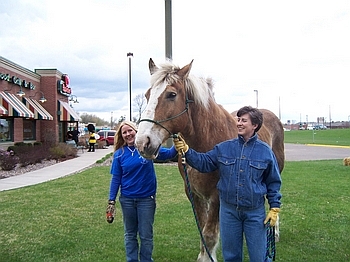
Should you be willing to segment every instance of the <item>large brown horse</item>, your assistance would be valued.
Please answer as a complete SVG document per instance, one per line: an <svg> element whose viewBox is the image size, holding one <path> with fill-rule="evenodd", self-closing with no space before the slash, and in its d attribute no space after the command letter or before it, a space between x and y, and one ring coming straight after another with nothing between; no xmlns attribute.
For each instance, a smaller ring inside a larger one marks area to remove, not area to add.
<svg viewBox="0 0 350 262"><path fill-rule="evenodd" d="M205 152L210 150L218 143L237 136L237 127L235 117L215 102L212 90L212 79L203 79L190 74L192 62L181 69L170 62L166 62L158 68L150 58L149 65L151 76L151 86L146 94L148 104L141 118L136 139L136 145L139 151L144 157L151 158L157 156L161 144L175 133L181 133L190 147L200 152ZM206 245L214 261L216 261L216 251L219 241L219 199L216 187L219 178L218 171L203 175L193 168L188 167L187 171L193 197L193 202ZM277 158L281 170L283 169L284 161L283 128L277 117L268 110L262 110L264 115L264 124L259 132L260 138L271 145ZM211 260L206 252L202 242L197 261L204 262ZM184 170L179 161L179 171L184 179ZM185 185L187 196L188 191Z"/></svg>

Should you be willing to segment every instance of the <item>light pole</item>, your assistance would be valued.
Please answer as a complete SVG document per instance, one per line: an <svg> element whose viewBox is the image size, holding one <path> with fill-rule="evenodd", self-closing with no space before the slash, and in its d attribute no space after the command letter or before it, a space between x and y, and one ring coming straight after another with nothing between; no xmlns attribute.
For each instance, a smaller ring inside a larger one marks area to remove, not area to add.
<svg viewBox="0 0 350 262"><path fill-rule="evenodd" d="M256 94L256 108L258 108L258 90L254 90L254 91Z"/></svg>
<svg viewBox="0 0 350 262"><path fill-rule="evenodd" d="M131 96L131 58L133 57L133 53L129 52L128 54L127 52L127 56L129 59L129 111L130 109L129 114L130 114L129 116L129 120L132 121L132 113Z"/></svg>
<svg viewBox="0 0 350 262"><path fill-rule="evenodd" d="M111 120L110 125L111 123L111 129L113 129L113 111L111 111Z"/></svg>
<svg viewBox="0 0 350 262"><path fill-rule="evenodd" d="M165 0L165 54L167 59L172 60L172 5L171 0Z"/></svg>

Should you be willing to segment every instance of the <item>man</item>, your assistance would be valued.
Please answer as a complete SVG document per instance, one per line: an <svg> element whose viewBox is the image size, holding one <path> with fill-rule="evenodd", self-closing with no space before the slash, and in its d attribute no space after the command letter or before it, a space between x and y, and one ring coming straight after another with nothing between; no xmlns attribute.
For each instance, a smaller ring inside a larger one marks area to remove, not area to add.
<svg viewBox="0 0 350 262"><path fill-rule="evenodd" d="M266 257L266 231L265 224L270 221L270 225L274 226L277 220L281 204L280 199L281 178L277 162L274 154L269 146L258 138L257 131L262 127L263 115L258 109L246 106L237 111L237 118L238 138L228 140L218 144L211 150L205 153L198 153L187 145L183 138L174 141L177 152L185 152L187 163L192 167L203 173L219 170L220 177L217 186L220 198L220 234L222 242L222 251L225 262L243 262L243 233L245 237L251 262L271 261ZM265 214L265 197L267 198L270 208L268 215Z"/></svg>
<svg viewBox="0 0 350 262"><path fill-rule="evenodd" d="M72 132L72 138L75 142L77 146L79 141L78 140L78 139L80 132L76 126Z"/></svg>

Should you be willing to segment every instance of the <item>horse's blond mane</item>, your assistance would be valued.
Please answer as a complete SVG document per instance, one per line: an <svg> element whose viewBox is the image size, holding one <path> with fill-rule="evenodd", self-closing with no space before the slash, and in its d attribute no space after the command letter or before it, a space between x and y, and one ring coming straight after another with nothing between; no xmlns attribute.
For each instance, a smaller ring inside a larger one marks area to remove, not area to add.
<svg viewBox="0 0 350 262"><path fill-rule="evenodd" d="M197 103L206 108L208 108L209 103L211 99L214 100L214 95L212 90L213 88L213 82L211 78L207 78L199 77L190 74L185 80L185 84L186 90L189 96ZM156 86L170 85L181 80L179 76L176 74L181 68L168 61L160 65L158 69L154 73L151 77L151 88L158 87Z"/></svg>

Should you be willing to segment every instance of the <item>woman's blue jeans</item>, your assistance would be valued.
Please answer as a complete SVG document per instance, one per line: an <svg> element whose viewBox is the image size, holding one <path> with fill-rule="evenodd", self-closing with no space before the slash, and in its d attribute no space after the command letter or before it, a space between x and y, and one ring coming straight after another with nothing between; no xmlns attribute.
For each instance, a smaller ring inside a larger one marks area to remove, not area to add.
<svg viewBox="0 0 350 262"><path fill-rule="evenodd" d="M152 262L153 242L153 227L156 205L156 201L155 196L144 198L129 198L120 196L119 200L120 202L123 215L124 231L125 233L124 238L126 253L127 262ZM140 244L139 246L138 235L140 240Z"/></svg>
<svg viewBox="0 0 350 262"><path fill-rule="evenodd" d="M250 262L265 262L267 240L266 229L264 223L266 213L264 205L256 209L241 209L236 206L227 203L223 200L220 201L220 231L222 246L222 251L225 262L243 262L243 233L246 240Z"/></svg>

